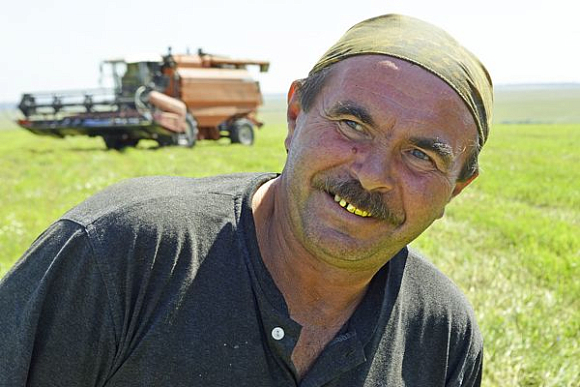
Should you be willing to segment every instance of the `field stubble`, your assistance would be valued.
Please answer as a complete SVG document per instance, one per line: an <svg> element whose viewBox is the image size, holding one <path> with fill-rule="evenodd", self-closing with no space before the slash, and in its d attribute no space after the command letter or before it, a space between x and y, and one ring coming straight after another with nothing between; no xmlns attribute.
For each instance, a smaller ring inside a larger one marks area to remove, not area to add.
<svg viewBox="0 0 580 387"><path fill-rule="evenodd" d="M464 290L474 307L486 344L484 386L580 386L580 356L580 250L579 225L580 217L579 162L580 125L496 125L481 158L481 177L449 206L445 217L413 243ZM136 149L128 149L122 152L106 150L101 140L81 137L62 140L38 137L21 130L0 130L0 196L3 204L0 208L0 278L41 232L63 213L95 192L125 178L148 175L170 175L201 176L242 171L280 171L286 158L282 142L285 134L284 124L265 125L258 133L255 147L229 145L227 140L200 142L193 150L173 147L156 149L153 142L144 142ZM282 116L266 121L283 122Z"/></svg>

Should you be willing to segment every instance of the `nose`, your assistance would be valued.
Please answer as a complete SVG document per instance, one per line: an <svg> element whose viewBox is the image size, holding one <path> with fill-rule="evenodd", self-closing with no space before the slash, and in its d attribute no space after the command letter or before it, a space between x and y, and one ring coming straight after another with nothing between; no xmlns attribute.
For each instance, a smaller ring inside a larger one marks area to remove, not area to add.
<svg viewBox="0 0 580 387"><path fill-rule="evenodd" d="M369 152L359 152L358 156L352 166L352 172L359 181L363 188L369 191L386 192L392 190L394 186L394 177L392 173L392 156L383 150L377 150Z"/></svg>

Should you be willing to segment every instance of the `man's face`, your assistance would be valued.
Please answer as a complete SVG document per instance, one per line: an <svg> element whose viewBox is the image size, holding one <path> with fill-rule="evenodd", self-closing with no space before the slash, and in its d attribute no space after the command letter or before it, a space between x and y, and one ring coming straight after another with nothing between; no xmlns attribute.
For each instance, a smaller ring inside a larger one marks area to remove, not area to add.
<svg viewBox="0 0 580 387"><path fill-rule="evenodd" d="M476 124L460 97L444 82L424 69L404 61L381 55L354 56L335 64L308 112L301 110L296 94L291 97L288 110L289 128L286 144L289 154L281 179L284 189L286 212L292 235L315 256L336 266L363 270L380 267L398 251L422 232L436 219L442 216L447 203L470 182L458 183L457 177L471 149L477 142Z"/></svg>

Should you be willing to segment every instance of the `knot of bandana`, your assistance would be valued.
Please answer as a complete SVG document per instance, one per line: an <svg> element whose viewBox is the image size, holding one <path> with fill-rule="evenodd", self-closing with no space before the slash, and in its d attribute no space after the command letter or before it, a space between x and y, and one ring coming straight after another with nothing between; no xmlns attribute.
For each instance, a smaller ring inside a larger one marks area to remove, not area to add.
<svg viewBox="0 0 580 387"><path fill-rule="evenodd" d="M452 87L462 99L472 114L478 127L480 148L486 142L490 128L493 99L493 86L489 74L481 62L470 52L443 30L426 22L411 17L393 14L376 17L360 22L347 31L320 59L310 72L311 75L329 66L346 58L357 55L378 54L391 56L414 63L433 73Z"/></svg>

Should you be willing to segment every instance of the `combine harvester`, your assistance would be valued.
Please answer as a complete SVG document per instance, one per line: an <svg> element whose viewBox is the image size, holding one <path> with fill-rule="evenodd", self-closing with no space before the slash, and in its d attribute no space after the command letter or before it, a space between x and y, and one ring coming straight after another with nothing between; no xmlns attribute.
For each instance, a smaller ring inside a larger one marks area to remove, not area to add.
<svg viewBox="0 0 580 387"><path fill-rule="evenodd" d="M263 125L255 117L262 100L259 83L253 80L246 66L251 65L259 66L260 72L267 72L270 63L265 61L233 59L203 53L200 49L197 55L172 55L170 49L168 55L143 60L116 59L104 61L101 65L101 77L106 74L113 79L114 88L60 92L29 93L23 94L19 107L26 118L16 121L20 126L36 134L53 136L62 138L71 135L102 136L108 149L119 149L136 145L142 139L153 139L161 146L175 145L193 147L197 140L208 139L216 140L222 137L229 137L232 143L251 145L254 141L254 128Z"/></svg>

